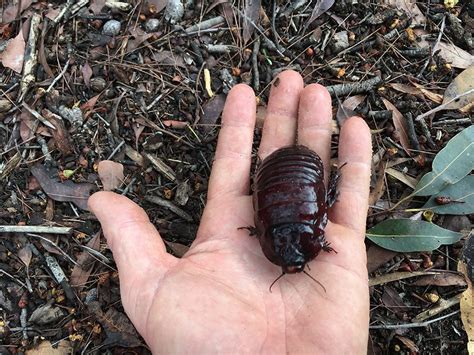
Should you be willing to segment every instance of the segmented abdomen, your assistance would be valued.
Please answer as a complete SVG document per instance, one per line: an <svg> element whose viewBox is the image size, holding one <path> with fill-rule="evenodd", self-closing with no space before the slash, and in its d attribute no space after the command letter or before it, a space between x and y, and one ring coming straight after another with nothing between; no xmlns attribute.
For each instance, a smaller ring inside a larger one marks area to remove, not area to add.
<svg viewBox="0 0 474 355"><path fill-rule="evenodd" d="M316 153L304 146L292 146L277 150L264 160L258 169L254 189L254 205L256 216L256 223L259 234L264 233L267 228L283 223L304 223L313 224L326 215L326 195L324 183L324 175L322 161Z"/></svg>

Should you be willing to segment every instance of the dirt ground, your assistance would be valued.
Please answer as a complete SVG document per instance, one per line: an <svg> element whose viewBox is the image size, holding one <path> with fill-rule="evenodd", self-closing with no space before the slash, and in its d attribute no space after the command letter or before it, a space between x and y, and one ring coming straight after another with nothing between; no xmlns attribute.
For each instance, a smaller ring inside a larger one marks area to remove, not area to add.
<svg viewBox="0 0 474 355"><path fill-rule="evenodd" d="M53 346L61 353L150 353L124 312L120 300L118 272L96 219L87 209L86 201L92 190L110 189L127 196L145 209L165 240L171 252L181 257L194 238L206 200L206 191L225 97L232 86L241 82L251 85L258 96L257 125L254 144L258 146L270 87L276 75L288 67L301 73L306 83L319 83L328 87L334 103L333 158L336 154L339 124L354 113L364 118L372 130L374 158L368 228L390 217L389 208L410 192L413 184L430 169L434 157L453 136L472 124L471 108L429 112L442 103L447 88L460 73L473 66L474 1L435 1L423 2L400 0L374 1L249 1L169 1L109 1L101 0L60 2L22 0L2 3L3 13L0 31L0 215L0 354L51 353ZM465 280L455 273L464 241L426 253L399 253L386 251L367 241L370 279L399 271L452 270L454 275L442 284L431 279L417 285L412 278L371 286L371 326L369 349L370 354L466 354L467 338L459 312L429 324L415 328L379 329L382 324L410 324L418 313L438 306L441 300L452 300L466 288ZM472 215L435 215L433 223L456 232L472 227ZM459 310L459 300L436 316L443 316ZM426 199L417 197L404 207L421 206ZM413 213L397 210L397 217L413 217ZM25 230L25 226L50 228ZM20 227L6 230L1 226Z"/></svg>

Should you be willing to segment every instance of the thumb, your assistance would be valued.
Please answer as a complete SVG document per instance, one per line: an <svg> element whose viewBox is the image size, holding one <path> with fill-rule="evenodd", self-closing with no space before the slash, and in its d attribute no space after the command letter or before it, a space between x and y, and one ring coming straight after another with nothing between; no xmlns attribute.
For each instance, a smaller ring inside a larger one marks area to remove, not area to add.
<svg viewBox="0 0 474 355"><path fill-rule="evenodd" d="M125 309L136 327L140 330L140 324L135 324L147 311L157 287L157 283L169 268L177 262L175 258L167 253L165 246L158 232L152 224L143 209L126 197L110 192L97 192L90 197L88 203L90 210L95 214L102 226L108 244L113 253L118 268L121 287L122 299Z"/></svg>

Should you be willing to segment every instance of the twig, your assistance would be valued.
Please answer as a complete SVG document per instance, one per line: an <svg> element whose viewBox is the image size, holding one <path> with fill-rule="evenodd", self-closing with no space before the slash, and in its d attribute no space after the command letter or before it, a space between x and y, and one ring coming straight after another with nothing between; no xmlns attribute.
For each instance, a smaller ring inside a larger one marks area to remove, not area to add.
<svg viewBox="0 0 474 355"><path fill-rule="evenodd" d="M39 233L62 234L71 234L73 229L69 227L40 226L20 225L17 226L11 225L0 225L0 233Z"/></svg>
<svg viewBox="0 0 474 355"><path fill-rule="evenodd" d="M474 88L471 89L454 97L450 100L445 103L442 104L416 117L415 121L419 121L425 117L442 110L450 104L455 101L456 101L465 96L474 93Z"/></svg>
<svg viewBox="0 0 474 355"><path fill-rule="evenodd" d="M420 150L420 146L417 135L416 133L412 115L409 111L405 116L406 117L407 129L407 133L410 143L411 148L415 150Z"/></svg>
<svg viewBox="0 0 474 355"><path fill-rule="evenodd" d="M2 273L7 276L9 277L16 282L26 289L28 289L27 285L10 274L1 268L0 269L0 273Z"/></svg>
<svg viewBox="0 0 474 355"><path fill-rule="evenodd" d="M50 244L60 252L61 254L75 265L77 265L77 262L71 258L68 254L61 249L57 244L50 240L44 237L31 233L27 233L27 235L33 237L38 238L49 244Z"/></svg>
<svg viewBox="0 0 474 355"><path fill-rule="evenodd" d="M188 34L192 32L198 32L204 30L206 30L212 27L220 25L225 23L225 18L222 16L217 16L217 17L206 20L199 23L195 25L189 27L184 30Z"/></svg>
<svg viewBox="0 0 474 355"><path fill-rule="evenodd" d="M421 120L417 120L417 121L420 125L421 130L423 134L427 140L428 145L429 143L430 148L435 148L436 146L436 145L431 136L431 133L424 118L419 119Z"/></svg>
<svg viewBox="0 0 474 355"><path fill-rule="evenodd" d="M29 86L35 79L35 69L37 62L38 54L36 46L37 46L37 41L39 34L39 28L41 20L41 15L37 13L34 13L31 18L29 34L28 40L25 51L25 57L23 65L23 76L20 82L20 92L18 102L22 101L26 93Z"/></svg>
<svg viewBox="0 0 474 355"><path fill-rule="evenodd" d="M258 63L258 54L260 47L260 39L258 36L254 42L252 55L253 77L253 82L254 90L259 92L260 86L259 70Z"/></svg>
<svg viewBox="0 0 474 355"><path fill-rule="evenodd" d="M52 82L48 88L47 87L46 93L49 93L50 91L55 85L62 77L66 72L68 68L70 63L70 59L68 59L64 66L62 70L58 75Z"/></svg>
<svg viewBox="0 0 474 355"><path fill-rule="evenodd" d="M119 144L117 146L111 153L107 159L109 160L112 159L112 158L120 149L125 143L124 139L123 141L122 139Z"/></svg>
<svg viewBox="0 0 474 355"><path fill-rule="evenodd" d="M349 93L354 94L362 93L371 90L382 81L380 77L376 76L376 77L363 81L355 83L341 84L326 87L329 92L332 97L340 96L339 97L349 94Z"/></svg>
<svg viewBox="0 0 474 355"><path fill-rule="evenodd" d="M41 122L46 126L52 129L56 130L56 127L45 118L39 113L33 109L28 105L24 102L23 101L22 105L26 110Z"/></svg>
<svg viewBox="0 0 474 355"><path fill-rule="evenodd" d="M144 156L151 162L153 166L156 170L167 178L172 181L176 181L176 176L172 168L171 168L167 165L159 158L154 156L149 153L143 153Z"/></svg>
<svg viewBox="0 0 474 355"><path fill-rule="evenodd" d="M52 165L54 161L49 151L49 149L45 140L42 136L38 135L36 141L40 144L41 148L41 150L45 158L45 164L49 166L51 166Z"/></svg>
<svg viewBox="0 0 474 355"><path fill-rule="evenodd" d="M433 126L451 125L449 124L457 125L470 124L472 121L472 119L468 117L467 118L453 119L449 119L437 121L432 123L432 127Z"/></svg>
<svg viewBox="0 0 474 355"><path fill-rule="evenodd" d="M44 258L48 267L57 283L61 285L65 292L67 299L72 302L75 302L75 297L71 287L68 282L67 278L62 269L57 261L54 257L50 255L46 255Z"/></svg>
<svg viewBox="0 0 474 355"><path fill-rule="evenodd" d="M375 326L369 326L369 329L391 329L408 328L425 327L431 324L444 319L452 316L460 312L460 310L458 310L448 314L425 322L416 323L396 324L381 325Z"/></svg>
<svg viewBox="0 0 474 355"><path fill-rule="evenodd" d="M156 204L163 207L167 208L185 220L189 222L193 221L193 218L186 212L169 201L161 198L157 196L146 196L145 199L149 202Z"/></svg>

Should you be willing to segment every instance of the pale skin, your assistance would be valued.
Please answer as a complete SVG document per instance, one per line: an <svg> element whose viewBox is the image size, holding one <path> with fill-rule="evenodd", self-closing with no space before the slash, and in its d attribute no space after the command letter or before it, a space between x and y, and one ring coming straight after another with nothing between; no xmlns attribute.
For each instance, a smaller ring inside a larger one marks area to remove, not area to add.
<svg viewBox="0 0 474 355"><path fill-rule="evenodd" d="M196 354L224 353L279 354L287 353L336 354L366 354L367 349L369 314L368 282L364 241L366 215L368 206L371 151L370 130L362 119L354 117L347 120L340 131L338 158L340 164L345 163L339 185L339 198L330 211L326 237L338 254L321 252L309 265L311 275L324 285L328 293L303 273L286 275L275 284L270 294L269 286L281 272L281 268L269 262L263 254L257 239L238 227L253 225L253 208L249 193L252 144L255 123L256 101L252 89L241 84L234 87L227 98L208 190L208 198L196 239L185 256L179 259L167 253L163 241L143 209L125 197L109 192L96 192L89 200L90 209L99 219L118 268L124 309L153 352L157 354L191 353ZM331 100L326 88L316 84L304 86L301 76L292 70L279 74L279 84L272 86L258 155L262 160L277 148L296 143L306 145L320 155L327 170L329 166L331 135Z"/></svg>

